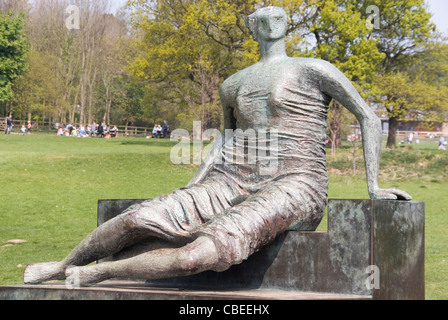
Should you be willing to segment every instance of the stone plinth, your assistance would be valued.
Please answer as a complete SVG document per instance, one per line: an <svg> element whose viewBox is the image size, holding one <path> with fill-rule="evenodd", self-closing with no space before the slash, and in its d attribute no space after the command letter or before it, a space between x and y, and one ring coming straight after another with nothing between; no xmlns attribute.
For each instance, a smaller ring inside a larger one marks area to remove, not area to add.
<svg viewBox="0 0 448 320"><path fill-rule="evenodd" d="M199 275L139 283L139 290L145 288L146 295L140 295L140 299L242 299L246 298L255 299L334 299L425 299L424 270L424 251L425 207L423 202L356 200L330 200L328 206L328 232L310 232L288 231L273 243L252 256L245 262L221 273L206 272ZM60 284L58 288L32 287L22 286L15 289L30 300L30 293L33 289L36 297L39 288L47 293L57 289L62 290L59 295L75 294L80 300L83 295L88 299L96 294L110 299L119 299L115 294L125 289L116 287L112 281L89 289L83 289L69 292ZM98 223L101 224L120 213L130 205L143 201L139 200L100 200L98 207ZM14 289L3 287L0 291L0 299L14 298ZM141 252L143 245L136 249L131 248L120 256L124 257ZM125 299L136 296L126 291L119 296Z"/></svg>
<svg viewBox="0 0 448 320"><path fill-rule="evenodd" d="M150 282L152 285L185 288L233 290L238 289L255 289L330 293L362 296L377 299L424 299L424 232L425 210L423 202L356 200L330 200L328 206L328 232L308 232L290 231L281 236L273 243L251 257L241 265L235 266L223 273L207 272L198 275ZM99 224L118 214L129 205L143 200L107 200L99 202Z"/></svg>
<svg viewBox="0 0 448 320"><path fill-rule="evenodd" d="M209 300L237 300L241 301L248 300L361 300L365 300L370 298L363 296L355 296L338 294L306 292L271 290L246 289L238 290L206 290L194 289L186 290L175 288L168 288L154 287L147 283L140 281L107 281L93 287L73 289L67 288L64 283L56 283L36 286L38 285L29 286L25 285L19 286L0 287L0 300L190 300L194 301Z"/></svg>

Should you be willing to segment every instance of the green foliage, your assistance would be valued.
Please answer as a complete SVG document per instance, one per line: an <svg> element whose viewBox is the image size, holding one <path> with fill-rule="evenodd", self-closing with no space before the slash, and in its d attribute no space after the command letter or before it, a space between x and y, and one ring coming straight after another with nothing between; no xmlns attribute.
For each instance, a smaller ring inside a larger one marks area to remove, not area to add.
<svg viewBox="0 0 448 320"><path fill-rule="evenodd" d="M395 119L405 117L411 112L423 115L428 122L446 114L447 102L447 48L434 37L435 28L431 21L423 0L326 0L277 0L261 1L188 0L182 1L156 0L128 0L128 14L114 17L99 9L96 18L84 17L96 21L81 32L69 31L57 16L63 13L65 1L47 3L43 0L37 0L32 3L34 9L25 15L33 51L30 55L30 71L23 80L12 87L18 97L10 101L10 107L22 115L31 113L61 121L80 121L84 118L134 124L152 124L168 119L173 130L179 126L188 128L193 120L202 120L205 129L222 127L219 88L224 79L259 60L259 46L251 37L243 19L259 7L271 5L283 6L289 19L286 40L288 55L296 57L314 57L324 59L336 65L353 83L364 98L386 108L389 116ZM342 111L331 110L331 131L340 139L342 135L341 123L352 123L353 119ZM366 9L373 4L379 11L379 28L369 28L370 11ZM94 7L95 1L89 0L89 5ZM83 111L78 115L78 104ZM135 28L129 31L128 25Z"/></svg>
<svg viewBox="0 0 448 320"><path fill-rule="evenodd" d="M148 91L154 91L149 87L170 87L175 90L167 90L161 95L150 94L152 103L147 109L160 109L160 105L171 104L171 108L181 119L200 120L218 128L220 123L213 115L219 110L219 86L226 77L256 62L259 57L258 45L251 39L243 19L259 6L278 5L284 7L288 17L287 50L290 55L320 58L331 62L347 76L366 100L371 98L389 108L391 117L401 116L413 107L426 113L429 119L434 106L435 97L443 97L437 89L425 79L413 76L406 78L407 88L418 88L414 91L403 88L391 95L391 88L400 88L400 73L409 70L405 64L429 48L435 30L422 0L403 1L381 0L338 0L318 1L310 0L288 1L240 1L236 2L195 0L176 2L167 1L131 0L129 4L132 11L132 22L137 29L143 32L140 55L133 61L131 68L133 75L149 84ZM379 10L380 28L368 28L369 14L367 8L374 4ZM333 120L339 122L348 117L344 116ZM439 106L445 103L444 99L438 98ZM161 111L154 110L148 113L154 114ZM405 101L395 95L405 96Z"/></svg>
<svg viewBox="0 0 448 320"><path fill-rule="evenodd" d="M180 2L135 0L129 2L133 9L132 21L144 34L141 43L141 54L132 62L131 69L134 76L149 83L147 99L153 102L149 107L155 109L171 104L171 109L183 114L183 118L200 120L209 127L221 127L221 118L216 116L216 112L220 110L219 101L219 86L223 79L254 62L257 58L255 46L246 29L243 17L248 14L252 8L251 2L205 1L192 1ZM152 87L159 88L172 88L163 92L163 96L154 93ZM161 111L153 110L149 114L156 114ZM179 122L176 115L175 121Z"/></svg>
<svg viewBox="0 0 448 320"><path fill-rule="evenodd" d="M28 66L26 56L29 49L29 45L25 37L23 26L24 22L24 15L14 16L11 14L6 14L0 13L0 102L9 100L13 97L12 85L19 77L22 74L26 71Z"/></svg>
<svg viewBox="0 0 448 320"><path fill-rule="evenodd" d="M328 61L332 63L342 71L359 89L363 88L365 90L376 72L384 56L377 48L378 41L370 37L370 33L366 26L366 19L362 16L360 11L356 6L359 1L340 1L330 0L322 3L319 8L320 14L309 30L315 35L317 43L313 51L315 56Z"/></svg>
<svg viewBox="0 0 448 320"><path fill-rule="evenodd" d="M28 10L24 6L21 10L25 13L21 16L26 26L26 35L30 43L29 67L26 73L11 87L14 93L14 98L9 100L5 107L14 114L16 119L44 119L52 122L82 124L111 121L118 125L125 124L140 124L143 114L141 103L143 94L137 93L143 85L132 80L126 68L127 61L134 57L135 47L133 41L136 35L130 34L123 14L112 15L106 11L108 0L83 0L82 4L78 1L62 0L56 1L36 0L29 3ZM79 29L70 29L66 26L64 17L69 18L65 8L72 4L77 5L81 10L80 14L82 22ZM135 85L134 89L129 87Z"/></svg>
<svg viewBox="0 0 448 320"><path fill-rule="evenodd" d="M379 19L380 25L380 29L372 28L372 35L378 42L379 51L385 54L382 66L385 73L399 70L409 57L425 50L427 45L434 39L435 25L430 21L431 15L426 8L425 0L365 0L358 3L364 16L368 15L367 6L374 5L378 7L380 15Z"/></svg>
<svg viewBox="0 0 448 320"><path fill-rule="evenodd" d="M63 93L63 79L61 79L60 74L54 72L58 67L58 61L55 57L36 51L30 51L27 56L29 64L29 69L16 83L13 88L16 96L10 101L16 105L14 111L17 118L26 119L30 113L40 114L44 114L48 112L52 112L55 108L60 107L68 108L67 102L62 99Z"/></svg>
<svg viewBox="0 0 448 320"><path fill-rule="evenodd" d="M384 56L378 49L378 41L372 38L366 25L366 21L358 7L358 1L347 1L329 0L316 5L316 16L310 28L310 32L314 35L316 44L310 51L311 56L329 61L346 75L364 98L368 97L376 73ZM356 122L352 115L337 102L333 102L330 106L328 133L332 147L332 153L335 154L335 147L340 147L344 132L349 130L348 125Z"/></svg>
<svg viewBox="0 0 448 320"><path fill-rule="evenodd" d="M412 111L417 112L425 116L420 120L433 121L444 121L448 110L448 102L447 87L439 84L425 81L420 78L412 78L408 73L400 72L392 72L386 74L378 75L376 79L376 88L379 99L385 106L389 117L393 117L399 119L410 119L409 115Z"/></svg>
<svg viewBox="0 0 448 320"><path fill-rule="evenodd" d="M359 7L365 18L368 19L367 7L373 5L378 8L379 18L378 16L379 28L372 28L370 36L378 42L378 49L384 56L380 68L376 70L377 76L375 76L369 89L370 98L377 104L384 107L390 120L389 135L387 146L394 149L396 145L395 137L397 120L408 120L411 112L420 115L419 120L430 121L445 121L448 107L446 80L444 84L434 80L446 77L447 57L433 48L443 49L445 45L436 39L435 26L430 20L431 15L427 10L425 2L421 0L366 0L359 2Z"/></svg>
<svg viewBox="0 0 448 320"><path fill-rule="evenodd" d="M429 43L425 51L416 54L408 58L407 62L400 67L401 71L392 71L385 73L380 73L375 79L373 89L371 93L375 98L376 101L382 104L387 112L392 124L396 123L396 119L407 120L415 120L426 121L429 128L431 121L440 122L446 121L448 113L448 60L447 56L448 52L448 45L441 43ZM389 135L388 147L395 147L395 129L392 125ZM414 117L410 116L414 113Z"/></svg>

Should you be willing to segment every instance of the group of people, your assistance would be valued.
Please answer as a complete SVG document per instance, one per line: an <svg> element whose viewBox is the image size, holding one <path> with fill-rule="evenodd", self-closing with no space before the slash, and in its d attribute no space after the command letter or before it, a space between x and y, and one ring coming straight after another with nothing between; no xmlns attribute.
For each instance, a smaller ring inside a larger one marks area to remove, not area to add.
<svg viewBox="0 0 448 320"><path fill-rule="evenodd" d="M10 135L13 127L14 127L14 123L12 117L12 115L10 115L10 116L6 118L6 126L5 133L6 135ZM32 134L31 133L32 126L31 121L28 121L26 125L22 125L21 130L20 130L23 136L24 135L28 132L28 134Z"/></svg>
<svg viewBox="0 0 448 320"><path fill-rule="evenodd" d="M169 137L169 127L166 120L164 123L163 127L159 124L155 124L152 132L152 136L148 136L148 138L165 138Z"/></svg>
<svg viewBox="0 0 448 320"><path fill-rule="evenodd" d="M418 138L418 132L411 132L410 134L403 138L400 142L400 144L413 144L414 140L414 138L416 138L415 141L416 144L419 144L420 142L420 140Z"/></svg>
<svg viewBox="0 0 448 320"><path fill-rule="evenodd" d="M107 138L116 137L118 134L118 128L114 125L112 129L110 125L103 124L105 123L98 124L94 122L91 126L90 124L85 127L81 125L77 128L71 124L66 125L64 124L59 124L58 129L57 136L66 136L85 137L94 136L102 138Z"/></svg>
<svg viewBox="0 0 448 320"><path fill-rule="evenodd" d="M31 134L31 127L32 129L31 121L28 121L26 126L24 125L22 125L21 130L22 135L24 136L26 133Z"/></svg>

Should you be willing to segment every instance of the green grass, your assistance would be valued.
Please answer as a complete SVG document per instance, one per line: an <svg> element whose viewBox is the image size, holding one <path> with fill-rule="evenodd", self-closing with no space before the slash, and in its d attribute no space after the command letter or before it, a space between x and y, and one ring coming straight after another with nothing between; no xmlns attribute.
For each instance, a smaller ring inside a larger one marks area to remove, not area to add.
<svg viewBox="0 0 448 320"><path fill-rule="evenodd" d="M105 199L151 198L185 185L194 174L196 167L172 165L169 158L171 149L176 142L148 140L143 138L83 139L40 134L23 137L19 135L6 136L0 134L0 168L1 172L0 197L2 201L0 208L0 285L21 284L24 267L30 263L60 260L83 238L96 227L97 200ZM426 201L426 293L428 299L448 299L448 211L445 204L448 188L448 152L437 151L437 144L427 143L397 150L385 150L382 157L380 181L381 187L395 187L408 191L416 201ZM328 165L330 176L329 198L368 198L361 151L357 153L357 173L353 175L350 147L337 150L336 157L328 156ZM21 239L28 242L4 247L8 240ZM326 218L319 229L326 229Z"/></svg>
<svg viewBox="0 0 448 320"><path fill-rule="evenodd" d="M89 232L96 227L97 199L114 199L151 198L171 191L186 184L195 172L193 167L178 166L172 165L169 159L170 149L175 143L168 141L149 141L145 139L127 138L120 138L112 140L98 139L83 139L45 135L19 136L8 136L0 135L0 165L2 176L0 195L2 202L0 209L0 284L20 284L23 267L32 262L60 260ZM27 243L3 248L7 241L13 239L26 239Z"/></svg>

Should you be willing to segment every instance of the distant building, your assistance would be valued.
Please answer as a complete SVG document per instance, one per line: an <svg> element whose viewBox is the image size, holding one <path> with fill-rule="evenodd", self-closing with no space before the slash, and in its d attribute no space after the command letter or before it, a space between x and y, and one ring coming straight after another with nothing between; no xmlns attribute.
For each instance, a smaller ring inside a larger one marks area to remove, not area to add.
<svg viewBox="0 0 448 320"><path fill-rule="evenodd" d="M440 121L425 121L425 114L420 111L412 111L402 119L398 121L397 132L397 136L407 136L411 132L417 132L420 134L434 134L443 135L448 137L448 117L446 122ZM379 117L382 123L383 135L387 135L389 130L389 118L387 112L383 106L373 103L369 103L371 107Z"/></svg>
<svg viewBox="0 0 448 320"><path fill-rule="evenodd" d="M436 134L440 134L444 136L448 136L448 122L431 122L429 123L425 121L402 120L398 121L397 134L399 136L405 136L412 132L418 132L424 134L431 133ZM386 117L381 118L383 133L385 135L387 135L389 128L389 121Z"/></svg>

